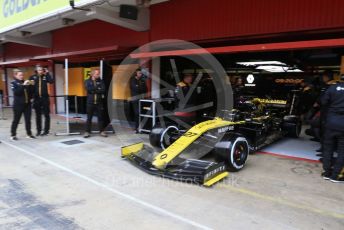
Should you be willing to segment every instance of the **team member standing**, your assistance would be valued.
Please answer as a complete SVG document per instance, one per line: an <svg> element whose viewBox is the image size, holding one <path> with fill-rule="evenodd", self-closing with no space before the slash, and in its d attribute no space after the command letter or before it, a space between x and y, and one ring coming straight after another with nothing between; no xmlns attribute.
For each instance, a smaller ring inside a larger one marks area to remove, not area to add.
<svg viewBox="0 0 344 230"><path fill-rule="evenodd" d="M13 107L14 116L13 121L11 127L11 140L18 140L16 133L17 128L22 115L24 114L26 133L27 131L27 138L33 139L34 137L31 131L31 98L31 86L32 82L28 80L24 81L23 72L19 70L15 70L14 75L15 80L11 82L11 88L13 91L14 98Z"/></svg>
<svg viewBox="0 0 344 230"><path fill-rule="evenodd" d="M140 111L139 104L139 100L145 98L147 92L147 88L145 79L141 70L142 69L137 69L135 75L131 77L130 82L131 97L134 113L135 129L136 133L138 133L139 121L139 109Z"/></svg>
<svg viewBox="0 0 344 230"><path fill-rule="evenodd" d="M50 74L49 75L48 69L37 66L36 69L36 74L30 77L31 78L29 79L34 81L33 93L34 101L33 105L35 110L36 116L36 118L37 136L42 135L42 136L47 135L49 134L50 126L50 102L48 90L48 84L50 84L54 83L54 80ZM44 126L44 130L42 134L42 113L43 114L45 119Z"/></svg>
<svg viewBox="0 0 344 230"><path fill-rule="evenodd" d="M180 120L188 125L189 125L196 121L196 115L195 109L191 108L195 106L196 99L196 92L190 92L193 81L193 74L189 73L185 73L183 76L183 80L181 82L177 83L177 85L175 89L175 99L176 107L174 113L175 116ZM189 97L186 95L190 94L190 96Z"/></svg>
<svg viewBox="0 0 344 230"><path fill-rule="evenodd" d="M325 179L329 179L333 182L344 182L344 177L340 177L340 173L344 165L344 83L341 82L336 84L329 87L324 94L321 99L321 106L326 106L327 110L327 114L325 124L325 128L323 138L323 166L324 172L322 175ZM338 154L337 160L334 160L333 156L335 149ZM342 75L341 80L344 80L344 75Z"/></svg>
<svg viewBox="0 0 344 230"><path fill-rule="evenodd" d="M92 119L95 113L97 113L98 119L98 125L100 133L101 136L106 137L107 137L107 135L104 130L103 119L104 107L103 102L104 104L105 92L105 86L103 81L100 77L100 72L97 68L97 70L93 70L91 73L91 77L89 78L85 81L85 85L87 92L87 114L86 131L84 135L85 139L86 138L90 137L92 121Z"/></svg>

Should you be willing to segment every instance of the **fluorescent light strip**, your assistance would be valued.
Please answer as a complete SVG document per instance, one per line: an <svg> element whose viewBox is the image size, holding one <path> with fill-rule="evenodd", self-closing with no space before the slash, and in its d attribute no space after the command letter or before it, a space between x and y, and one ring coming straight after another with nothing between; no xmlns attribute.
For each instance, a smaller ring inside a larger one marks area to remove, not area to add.
<svg viewBox="0 0 344 230"><path fill-rule="evenodd" d="M250 62L237 62L237 64L247 66L251 66L266 65L282 65L286 66L286 64L279 61L254 61Z"/></svg>
<svg viewBox="0 0 344 230"><path fill-rule="evenodd" d="M270 72L276 72L274 73L279 72L303 72L302 70L298 69L294 69L289 67L279 66L271 66L268 65L264 66L259 66L255 69L262 70L264 70Z"/></svg>

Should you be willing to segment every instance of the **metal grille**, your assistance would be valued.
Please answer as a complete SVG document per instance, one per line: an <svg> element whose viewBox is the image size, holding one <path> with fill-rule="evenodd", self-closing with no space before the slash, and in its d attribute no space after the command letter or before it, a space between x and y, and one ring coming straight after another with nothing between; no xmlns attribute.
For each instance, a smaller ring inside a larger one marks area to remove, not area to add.
<svg viewBox="0 0 344 230"><path fill-rule="evenodd" d="M67 145L74 145L84 143L83 141L77 140L68 140L70 141L66 141L60 142Z"/></svg>

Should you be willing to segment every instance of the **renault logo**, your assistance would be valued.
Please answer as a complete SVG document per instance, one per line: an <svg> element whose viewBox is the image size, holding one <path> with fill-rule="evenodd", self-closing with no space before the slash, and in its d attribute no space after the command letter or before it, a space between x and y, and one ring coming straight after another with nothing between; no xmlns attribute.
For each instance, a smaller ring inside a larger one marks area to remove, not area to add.
<svg viewBox="0 0 344 230"><path fill-rule="evenodd" d="M254 75L253 74L249 74L246 79L247 83L246 85L245 83L245 86L252 87L257 86L254 84L253 83L255 79L254 80Z"/></svg>
<svg viewBox="0 0 344 230"><path fill-rule="evenodd" d="M249 84L252 84L254 82L254 78L253 74L249 74L246 79Z"/></svg>

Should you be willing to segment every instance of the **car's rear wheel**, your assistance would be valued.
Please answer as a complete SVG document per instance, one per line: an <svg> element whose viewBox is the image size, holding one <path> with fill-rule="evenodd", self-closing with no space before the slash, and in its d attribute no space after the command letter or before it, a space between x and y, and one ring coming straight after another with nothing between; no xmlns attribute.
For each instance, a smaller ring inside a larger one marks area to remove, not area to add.
<svg viewBox="0 0 344 230"><path fill-rule="evenodd" d="M298 116L290 115L289 116L285 116L283 120L283 130L285 130L287 134L287 136L295 138L298 138L301 132L302 127L302 123Z"/></svg>
<svg viewBox="0 0 344 230"><path fill-rule="evenodd" d="M244 166L248 157L249 153L249 146L248 142L245 137L235 134L231 135L228 135L223 138L220 142L215 145L215 153L219 161L224 161L230 171L237 171L241 170Z"/></svg>

